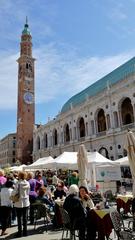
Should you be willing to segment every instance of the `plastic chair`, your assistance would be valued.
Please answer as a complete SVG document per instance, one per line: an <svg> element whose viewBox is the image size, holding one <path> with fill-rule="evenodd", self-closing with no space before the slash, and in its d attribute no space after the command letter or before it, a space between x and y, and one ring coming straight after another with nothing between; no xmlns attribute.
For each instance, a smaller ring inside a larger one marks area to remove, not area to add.
<svg viewBox="0 0 135 240"><path fill-rule="evenodd" d="M110 212L110 215L114 229L115 232L118 238L118 240L122 239L123 240L134 240L135 238L135 233L134 233L129 229L124 226L124 223L122 218L119 212L115 210L115 211Z"/></svg>
<svg viewBox="0 0 135 240"><path fill-rule="evenodd" d="M68 231L70 234L70 240L76 240L76 236L77 238L79 237L78 230L75 228L75 223L71 226L70 216L69 215L67 211L62 207L59 208L62 220L63 231L62 232L62 240L64 239L64 234L66 231L66 239L68 236ZM77 235L75 234L76 230L77 230Z"/></svg>
<svg viewBox="0 0 135 240"><path fill-rule="evenodd" d="M43 218L44 219L44 223L47 227L46 228L46 232L48 229L48 220L47 209L45 204L40 202L35 202L37 203L33 203L32 206L34 213L34 229L36 229L37 221Z"/></svg>

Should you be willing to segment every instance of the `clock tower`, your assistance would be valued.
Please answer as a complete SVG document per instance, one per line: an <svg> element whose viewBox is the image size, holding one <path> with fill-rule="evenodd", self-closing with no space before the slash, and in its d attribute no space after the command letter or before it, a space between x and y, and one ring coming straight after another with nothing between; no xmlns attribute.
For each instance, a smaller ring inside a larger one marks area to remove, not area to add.
<svg viewBox="0 0 135 240"><path fill-rule="evenodd" d="M25 164L33 162L32 161L33 139L33 129L35 121L35 101L34 80L34 63L35 59L32 56L32 37L30 32L28 22L26 17L26 22L24 26L24 28L22 32L20 46L20 56L18 60L17 59L18 65L18 96L17 117L17 133L16 154L16 161L20 161L21 164Z"/></svg>

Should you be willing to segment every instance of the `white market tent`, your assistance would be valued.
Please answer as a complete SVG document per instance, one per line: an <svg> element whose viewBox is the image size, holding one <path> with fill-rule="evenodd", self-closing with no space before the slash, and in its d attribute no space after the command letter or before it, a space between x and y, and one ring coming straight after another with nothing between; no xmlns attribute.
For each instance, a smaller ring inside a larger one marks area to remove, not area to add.
<svg viewBox="0 0 135 240"><path fill-rule="evenodd" d="M88 152L88 160L89 164L96 164L94 165L99 166L102 165L100 166L107 165L115 165L117 164L113 161L108 159L102 155L98 152Z"/></svg>
<svg viewBox="0 0 135 240"><path fill-rule="evenodd" d="M29 171L30 170L37 170L46 168L46 164L49 162L53 162L55 160L50 156L46 157L40 158L30 165L26 166L25 165L25 170Z"/></svg>
<svg viewBox="0 0 135 240"><path fill-rule="evenodd" d="M50 161L46 161L44 162L44 166L45 168L54 169L67 169L76 170L78 169L77 162L77 152L63 152L61 155L54 159ZM118 163L115 163L115 162L108 159L104 157L104 156L97 152L88 152L88 166L90 166L92 164L96 166L106 165L108 166L112 165L112 166L117 164L118 166Z"/></svg>
<svg viewBox="0 0 135 240"><path fill-rule="evenodd" d="M77 152L63 152L61 155L56 158L55 158L53 162L47 164L47 167L58 169L66 169L77 170Z"/></svg>
<svg viewBox="0 0 135 240"><path fill-rule="evenodd" d="M76 170L78 169L77 160L77 152L63 152L61 155L54 159L51 157L47 157L39 159L37 161L30 165L25 167L25 170L29 170L44 169L51 169L55 170L62 169ZM120 164L106 158L104 156L97 152L88 152L88 164L87 179L91 182L93 186L95 186L97 173L96 174L96 169L104 166L104 168L110 167L109 166L117 168L118 165L119 170L120 172Z"/></svg>
<svg viewBox="0 0 135 240"><path fill-rule="evenodd" d="M16 171L23 171L26 166L24 163L23 165L10 167L9 169L11 172Z"/></svg>
<svg viewBox="0 0 135 240"><path fill-rule="evenodd" d="M115 160L115 162L120 164L120 166L129 166L129 163L128 156Z"/></svg>
<svg viewBox="0 0 135 240"><path fill-rule="evenodd" d="M120 164L106 158L104 156L97 152L87 152L88 156L88 161L87 180L89 180L90 181L92 186L96 186L96 182L97 176L99 176L99 169L97 173L97 169L98 169L104 166L104 171L106 168L104 179L105 179L107 175L110 175L110 178L119 180L118 179L120 178ZM77 160L77 152L64 152L52 162L46 165L47 167L51 168L55 167L55 169L60 169L60 168L64 169L64 168L73 170L77 170L78 169ZM114 175L115 172L117 172L118 173ZM101 169L100 172L102 172ZM98 173L98 175L96 174ZM113 176L112 174L113 172Z"/></svg>
<svg viewBox="0 0 135 240"><path fill-rule="evenodd" d="M91 183L92 186L96 186L96 181L99 180L106 180L104 179L108 176L106 175L110 175L110 180L119 179L120 179L120 165L119 163L115 163L115 161L110 160L104 157L104 156L97 152L88 152L88 160L89 164L87 174L87 178ZM103 170L104 168L104 177L99 176L102 174ZM114 177L114 174L116 171L117 173ZM113 172L113 176L112 174Z"/></svg>

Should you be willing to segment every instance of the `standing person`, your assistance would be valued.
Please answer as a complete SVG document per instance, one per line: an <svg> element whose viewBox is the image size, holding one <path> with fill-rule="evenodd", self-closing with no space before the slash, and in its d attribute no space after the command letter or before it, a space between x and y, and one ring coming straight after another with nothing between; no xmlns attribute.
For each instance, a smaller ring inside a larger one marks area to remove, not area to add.
<svg viewBox="0 0 135 240"><path fill-rule="evenodd" d="M33 203L35 203L37 196L37 191L41 186L41 185L35 178L34 180L34 176L33 172L28 172L27 177L27 179L30 185L29 197L30 203L30 224L33 224L34 222L34 210L32 206Z"/></svg>
<svg viewBox="0 0 135 240"><path fill-rule="evenodd" d="M18 178L18 183L16 183L15 188L13 191L12 195L14 195L19 192L19 201L14 203L14 205L16 209L18 225L18 232L16 237L21 237L22 235L22 225L23 227L23 236L27 236L27 222L28 216L27 218L28 212L28 208L30 204L29 199L29 195L30 185L28 181L26 180L27 176L26 172L22 172L24 171L20 172L19 171Z"/></svg>
<svg viewBox="0 0 135 240"><path fill-rule="evenodd" d="M79 189L77 185L73 184L69 187L69 194L66 198L63 205L64 209L68 212L70 217L71 225L72 226L74 227L74 223L75 225L79 231L79 240L85 240L85 229L86 213L84 208L78 195L79 191Z"/></svg>
<svg viewBox="0 0 135 240"><path fill-rule="evenodd" d="M69 179L69 185L75 184L78 185L79 179L78 173L74 171L74 173L73 171Z"/></svg>
<svg viewBox="0 0 135 240"><path fill-rule="evenodd" d="M36 179L37 179L37 181L42 185L40 186L44 186L44 181L43 181L41 172L39 172Z"/></svg>
<svg viewBox="0 0 135 240"><path fill-rule="evenodd" d="M0 191L1 189L4 185L6 183L7 179L4 175L4 172L1 168L0 171Z"/></svg>
<svg viewBox="0 0 135 240"><path fill-rule="evenodd" d="M9 180L9 181L6 182L4 187L1 190L1 214L0 212L1 218L1 230L2 228L1 236L8 234L7 232L6 234L6 230L9 225L13 204L10 198L13 190L13 182Z"/></svg>

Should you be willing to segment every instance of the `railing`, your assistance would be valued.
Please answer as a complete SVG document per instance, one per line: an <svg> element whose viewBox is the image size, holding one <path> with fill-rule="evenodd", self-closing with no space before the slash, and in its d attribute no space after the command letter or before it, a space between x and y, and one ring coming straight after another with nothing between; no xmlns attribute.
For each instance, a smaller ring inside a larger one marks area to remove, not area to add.
<svg viewBox="0 0 135 240"><path fill-rule="evenodd" d="M70 143L70 141L66 141L65 140L64 145L69 145Z"/></svg>
<svg viewBox="0 0 135 240"><path fill-rule="evenodd" d="M128 129L133 128L135 127L135 124L133 123L129 123L131 124L128 124L121 126L121 130L128 130L126 129L130 128Z"/></svg>
<svg viewBox="0 0 135 240"><path fill-rule="evenodd" d="M106 134L106 131L104 131L96 133L97 138L98 137L107 135Z"/></svg>
<svg viewBox="0 0 135 240"><path fill-rule="evenodd" d="M82 137L78 139L80 142L81 142L85 141L85 137Z"/></svg>

